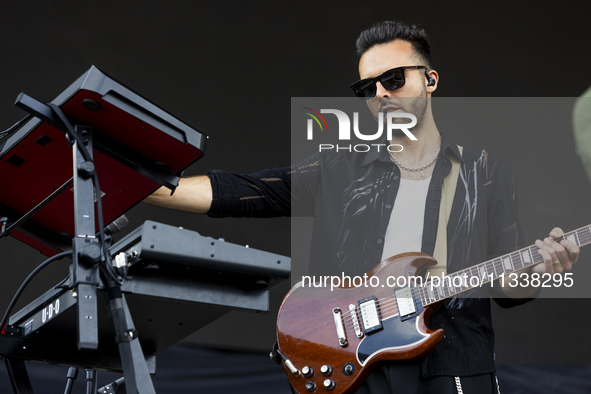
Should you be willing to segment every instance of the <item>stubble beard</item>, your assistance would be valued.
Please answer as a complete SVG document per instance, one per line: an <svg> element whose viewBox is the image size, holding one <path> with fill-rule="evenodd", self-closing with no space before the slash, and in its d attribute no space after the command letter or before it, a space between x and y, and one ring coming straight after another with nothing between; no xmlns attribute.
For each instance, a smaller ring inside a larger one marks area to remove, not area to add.
<svg viewBox="0 0 591 394"><path fill-rule="evenodd" d="M417 118L417 125L410 130L418 139L425 125L425 121L427 117L428 104L429 96L422 96L420 97L397 99L396 106L400 107L400 112L404 112L412 114ZM394 129L392 132L392 139L395 140L406 137L406 134L400 129ZM391 122L399 124L409 123L407 119L402 117L400 118L394 117ZM378 113L383 111L380 110L388 105L388 101L384 100L380 105ZM384 125L387 125L387 112L383 112L383 117Z"/></svg>

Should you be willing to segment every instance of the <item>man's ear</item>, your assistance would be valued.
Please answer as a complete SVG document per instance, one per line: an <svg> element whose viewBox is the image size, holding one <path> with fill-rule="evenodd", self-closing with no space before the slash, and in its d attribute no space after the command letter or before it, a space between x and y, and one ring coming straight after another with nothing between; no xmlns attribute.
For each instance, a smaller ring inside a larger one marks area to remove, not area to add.
<svg viewBox="0 0 591 394"><path fill-rule="evenodd" d="M430 69L432 70L427 70L425 71L425 75L427 83L427 91L428 93L432 93L437 89L439 77L437 71Z"/></svg>

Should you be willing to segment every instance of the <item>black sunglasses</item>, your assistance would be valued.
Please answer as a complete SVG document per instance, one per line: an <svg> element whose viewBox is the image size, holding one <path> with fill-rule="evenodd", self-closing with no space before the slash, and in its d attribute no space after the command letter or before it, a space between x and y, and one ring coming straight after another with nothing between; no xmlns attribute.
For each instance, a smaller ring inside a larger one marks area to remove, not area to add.
<svg viewBox="0 0 591 394"><path fill-rule="evenodd" d="M402 88L405 84L405 70L410 69L429 69L425 66L404 66L398 67L386 71L377 77L364 79L356 82L350 85L357 97L370 98L375 97L377 89L376 84L379 81L386 90L393 91Z"/></svg>

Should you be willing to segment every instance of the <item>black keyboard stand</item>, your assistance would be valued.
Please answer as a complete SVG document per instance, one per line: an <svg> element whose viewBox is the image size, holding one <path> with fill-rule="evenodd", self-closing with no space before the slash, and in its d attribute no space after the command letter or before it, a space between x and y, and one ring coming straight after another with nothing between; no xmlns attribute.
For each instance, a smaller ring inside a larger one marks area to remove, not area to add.
<svg viewBox="0 0 591 394"><path fill-rule="evenodd" d="M125 379L104 387L114 393L119 388L130 394L150 394L155 392L150 375L155 373L156 354L232 310L268 312L271 285L290 276L291 260L286 257L205 237L195 232L149 221L111 246L102 227L117 220L129 209L163 185L174 191L184 170L204 154L206 137L108 76L93 66L48 105L21 94L16 105L32 114L5 138L0 138L0 185L7 185L0 190L0 238L11 236L38 250L47 257L62 257L71 251L72 261L68 277L10 316L0 333L0 358L4 359L15 394L33 394L25 362L31 360L97 370L123 372ZM97 385L88 383L86 390L93 394ZM97 172L101 175L99 186Z"/></svg>
<svg viewBox="0 0 591 394"><path fill-rule="evenodd" d="M115 336L129 393L148 394L156 394L153 385L128 306L117 281L108 278L104 278L108 283L103 285L99 272L99 263L109 264L111 260L104 257L109 253L101 245L95 234L95 201L101 198L99 185L95 185L95 167L92 159L93 145L93 132L91 128L79 125L68 125L65 116L57 106L51 107L20 94L17 105L52 125L65 131L73 152L73 165L74 171L73 180L75 232L76 236L72 240L73 262L71 266L72 280L71 287L77 295L77 314L78 350L96 350L98 346L98 334L97 287L106 286L105 300L115 331ZM27 378L13 376L10 381L19 382L19 390L29 390L32 394L32 387L27 388ZM13 364L20 369L25 367L20 364ZM9 375L15 370L9 367Z"/></svg>

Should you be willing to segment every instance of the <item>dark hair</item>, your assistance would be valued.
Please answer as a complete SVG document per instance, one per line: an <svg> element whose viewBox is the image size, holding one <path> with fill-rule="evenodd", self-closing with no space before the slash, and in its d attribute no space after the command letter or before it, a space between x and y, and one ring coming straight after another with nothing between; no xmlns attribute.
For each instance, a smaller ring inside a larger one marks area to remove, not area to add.
<svg viewBox="0 0 591 394"><path fill-rule="evenodd" d="M429 40L427 34L424 29L416 25L409 25L401 22L393 21L384 21L375 24L371 27L361 32L356 42L357 53L360 57L368 50L376 45L388 43L397 39L405 40L411 43L415 52L421 57L421 60L425 61L427 66L431 67L431 57Z"/></svg>

